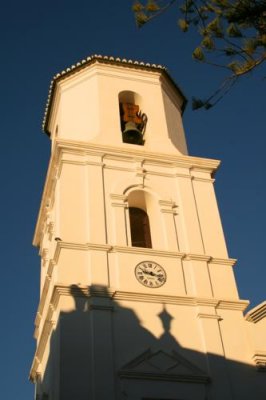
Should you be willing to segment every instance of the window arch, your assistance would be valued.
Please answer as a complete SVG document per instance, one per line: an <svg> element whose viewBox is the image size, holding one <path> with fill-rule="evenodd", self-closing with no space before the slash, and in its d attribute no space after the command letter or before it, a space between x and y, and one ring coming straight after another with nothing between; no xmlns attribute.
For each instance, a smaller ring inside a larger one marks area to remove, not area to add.
<svg viewBox="0 0 266 400"><path fill-rule="evenodd" d="M129 207L130 230L131 232L131 240L132 246L139 247L152 248L151 235L150 229L149 218L146 212L140 208L134 207Z"/></svg>

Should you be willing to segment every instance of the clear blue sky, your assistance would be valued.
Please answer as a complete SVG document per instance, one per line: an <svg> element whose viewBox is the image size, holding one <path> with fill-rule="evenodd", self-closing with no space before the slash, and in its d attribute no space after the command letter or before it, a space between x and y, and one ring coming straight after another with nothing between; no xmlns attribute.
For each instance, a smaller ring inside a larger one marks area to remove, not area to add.
<svg viewBox="0 0 266 400"><path fill-rule="evenodd" d="M191 52L197 38L180 33L177 27L177 18L172 11L140 30L136 28L131 10L131 1L121 0L95 2L87 0L68 1L48 0L44 2L25 0L5 3L1 8L1 123L1 230L1 295L2 317L0 333L0 355L1 397L6 400L21 399L33 399L33 386L27 380L35 345L32 334L39 293L39 264L38 251L31 244L49 157L50 145L48 137L41 132L41 124L49 86L52 76L66 67L92 54L112 55L166 65L171 75L191 100L192 95L207 95L222 78L219 71L196 64L191 58ZM192 112L189 103L184 118L190 155L222 159L222 165L216 176L216 190L230 256L239 260L235 270L241 299L250 299L252 307L266 298L265 231L266 222L265 213L266 196L265 181L266 146L265 131L265 105L266 81L262 77L266 67L240 84L216 107L208 111Z"/></svg>

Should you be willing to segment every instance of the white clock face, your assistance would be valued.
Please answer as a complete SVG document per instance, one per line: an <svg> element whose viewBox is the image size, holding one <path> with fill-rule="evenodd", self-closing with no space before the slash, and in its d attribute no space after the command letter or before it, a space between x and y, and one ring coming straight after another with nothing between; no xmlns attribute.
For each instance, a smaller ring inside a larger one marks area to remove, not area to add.
<svg viewBox="0 0 266 400"><path fill-rule="evenodd" d="M144 261L140 263L135 267L135 275L138 281L145 286L151 288L157 288L163 285L166 281L166 273L164 269L158 264L152 261Z"/></svg>

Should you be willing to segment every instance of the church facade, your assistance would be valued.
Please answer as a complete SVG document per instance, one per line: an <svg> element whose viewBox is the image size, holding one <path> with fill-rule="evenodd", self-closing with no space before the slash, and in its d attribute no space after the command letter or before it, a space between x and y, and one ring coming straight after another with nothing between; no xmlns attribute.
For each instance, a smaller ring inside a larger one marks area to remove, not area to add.
<svg viewBox="0 0 266 400"><path fill-rule="evenodd" d="M236 261L228 256L213 185L215 172L220 161L189 156L181 118L186 102L184 95L163 66L93 55L55 76L52 82L43 128L51 139L51 157L34 237L34 245L39 247L41 260L40 300L35 322L36 349L29 377L36 384L36 400L173 400L266 399L266 375L266 301L243 315L249 302L239 298L233 270Z"/></svg>

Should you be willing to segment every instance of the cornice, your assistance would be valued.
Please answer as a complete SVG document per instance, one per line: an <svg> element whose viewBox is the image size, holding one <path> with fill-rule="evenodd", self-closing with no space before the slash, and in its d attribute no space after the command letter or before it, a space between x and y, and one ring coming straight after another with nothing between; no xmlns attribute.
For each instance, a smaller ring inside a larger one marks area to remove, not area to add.
<svg viewBox="0 0 266 400"><path fill-rule="evenodd" d="M48 97L45 110L43 122L43 129L49 136L48 126L51 110L53 106L54 98L54 94L57 84L64 79L70 76L78 73L82 70L96 63L100 64L104 64L111 65L124 68L128 68L138 70L143 70L151 72L155 72L159 73L166 78L166 79L174 89L181 97L183 101L182 106L182 111L184 111L187 101L184 95L181 90L171 77L164 66L156 64L145 63L138 61L128 60L124 58L117 58L109 56L96 55L92 55L69 67L54 76L51 82L49 90Z"/></svg>
<svg viewBox="0 0 266 400"><path fill-rule="evenodd" d="M210 382L210 378L207 376L188 375L160 373L152 373L133 371L122 370L118 374L120 378L128 379L151 380L160 381L183 382L197 384L206 384Z"/></svg>
<svg viewBox="0 0 266 400"><path fill-rule="evenodd" d="M198 318L203 319L212 319L217 320L219 321L223 319L218 315L216 314L209 314L203 313L199 313L197 316Z"/></svg>
<svg viewBox="0 0 266 400"><path fill-rule="evenodd" d="M222 299L220 300L219 300L216 307L217 309L230 310L241 311L243 312L248 306L250 302L247 300L232 300L228 299L224 300Z"/></svg>
<svg viewBox="0 0 266 400"><path fill-rule="evenodd" d="M183 167L191 169L189 170L197 169L197 171L213 172L220 166L220 161L215 159L211 159L192 156L179 154L174 154L154 152L141 149L134 149L122 147L89 142L83 142L71 140L59 139L55 139L55 147L67 151L71 151L72 154L79 154L84 155L84 154L101 156L105 159L111 159L136 162L140 162L159 166L176 167Z"/></svg>
<svg viewBox="0 0 266 400"><path fill-rule="evenodd" d="M174 296L161 294L139 293L120 291L115 291L112 297L116 300L126 300L148 302L164 304L168 304L188 306L208 306L213 307L217 309L221 309L227 307L227 309L236 310L244 310L248 306L249 302L244 300L239 300L223 299L223 300L212 298L205 298L186 296ZM220 306L223 304L224 307Z"/></svg>
<svg viewBox="0 0 266 400"><path fill-rule="evenodd" d="M235 265L237 261L236 259L226 258L218 258L207 255L202 254L198 254L186 253L184 256L184 261L204 261L210 263L208 264L213 264L226 265L233 266Z"/></svg>
<svg viewBox="0 0 266 400"><path fill-rule="evenodd" d="M256 323L260 321L266 317L266 301L264 301L252 309L248 312L247 313L245 317L247 321L251 322Z"/></svg>
<svg viewBox="0 0 266 400"><path fill-rule="evenodd" d="M237 262L237 259L227 258L222 258L210 257L209 263L211 264L228 265L233 267Z"/></svg>
<svg viewBox="0 0 266 400"><path fill-rule="evenodd" d="M51 192L52 194L56 182L56 178L58 170L58 165L61 154L55 148L51 156L47 172L46 177L40 208L35 229L33 240L33 246L39 246L40 236L41 231L43 227L43 224L46 213L49 209L51 200Z"/></svg>
<svg viewBox="0 0 266 400"><path fill-rule="evenodd" d="M149 255L153 256L172 257L181 259L183 258L185 254L183 253L171 251L164 250L160 250L148 248L133 247L123 246L112 246L110 250L110 252L115 253L119 253L138 254Z"/></svg>
<svg viewBox="0 0 266 400"><path fill-rule="evenodd" d="M253 359L259 371L264 372L266 372L266 352L262 350L255 350L255 355L254 353Z"/></svg>
<svg viewBox="0 0 266 400"><path fill-rule="evenodd" d="M209 262L211 259L211 257L207 255L202 254L198 254L186 253L184 257L184 260L187 261L192 261L190 260L197 261L202 261Z"/></svg>
<svg viewBox="0 0 266 400"><path fill-rule="evenodd" d="M43 356L48 339L54 326L54 322L52 321L46 320L43 328L41 337L35 353L32 365L30 372L30 380L34 382L36 379L37 372L38 368L42 361Z"/></svg>
<svg viewBox="0 0 266 400"><path fill-rule="evenodd" d="M57 243L53 259L54 263L57 263L59 258L60 253L62 249L66 249L77 250L86 251L91 250L104 251L109 252L112 248L112 246L110 245L105 244L85 243L68 242L62 241L57 241Z"/></svg>

